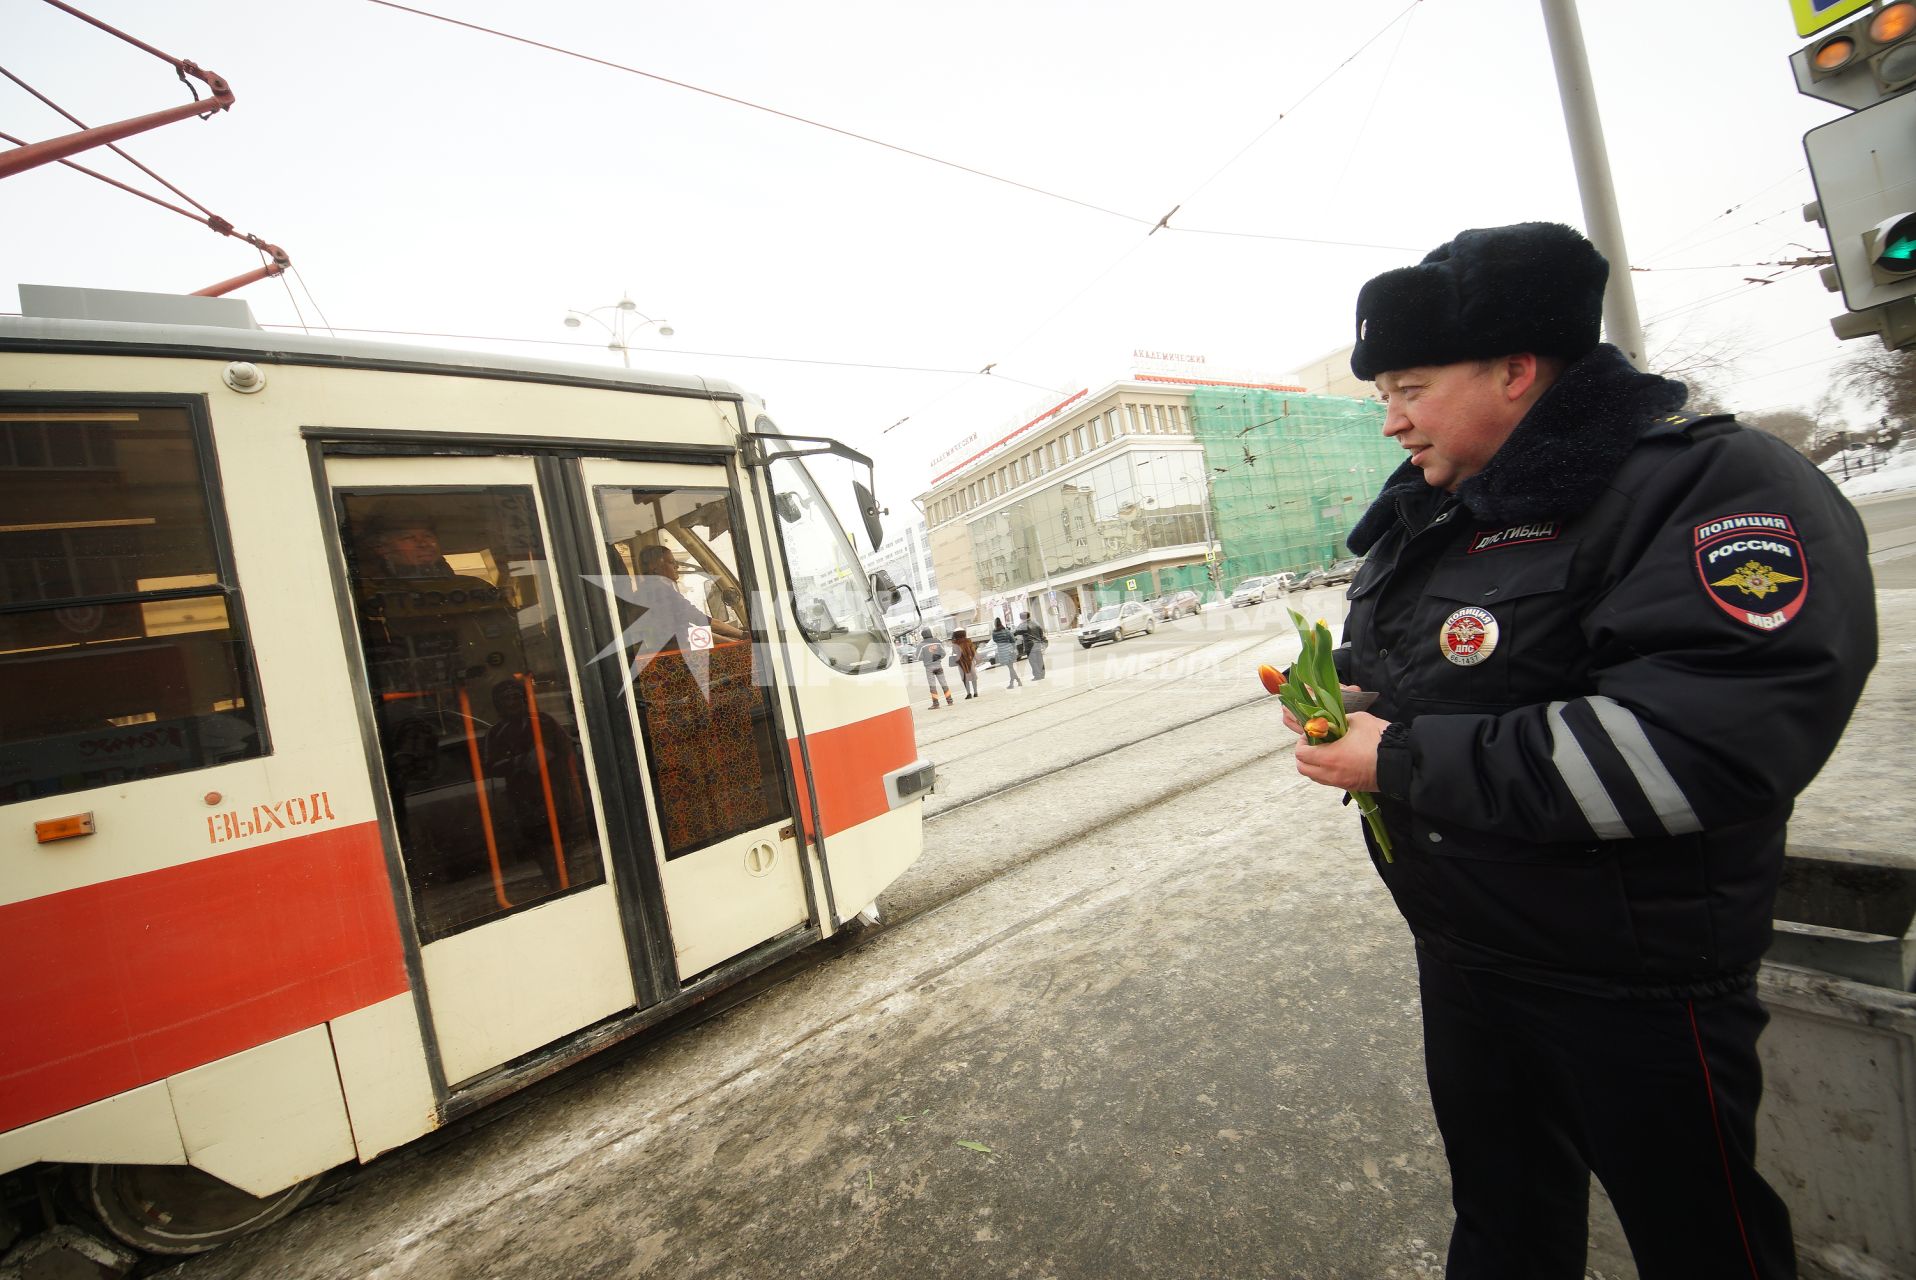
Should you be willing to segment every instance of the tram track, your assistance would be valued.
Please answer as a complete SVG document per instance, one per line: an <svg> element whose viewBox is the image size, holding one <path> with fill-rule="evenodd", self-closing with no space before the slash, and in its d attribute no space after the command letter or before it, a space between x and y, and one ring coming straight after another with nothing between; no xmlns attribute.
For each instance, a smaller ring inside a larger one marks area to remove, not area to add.
<svg viewBox="0 0 1916 1280"><path fill-rule="evenodd" d="M1069 701L1094 694L1154 671L1196 658L1207 650L1228 642L1212 641L1167 655L1161 660L1122 676L1100 679L1068 693L1014 712L987 723L969 727L924 743L928 750L955 739L992 730L1013 720L1050 711ZM1161 695L1167 686L1195 677L1200 671L1188 671L1142 689L1098 704L1049 722L1046 728L1055 729L1143 698ZM1214 667L1273 641L1269 634L1260 634L1247 643L1198 661ZM932 758L940 765L956 764L989 752L989 747L962 754Z"/></svg>
<svg viewBox="0 0 1916 1280"><path fill-rule="evenodd" d="M1108 746L1089 755L1067 760L999 786L986 794L957 802L934 813L927 814L924 820L927 826L976 805L989 803L1095 760L1107 759L1115 754L1156 740L1190 727L1267 702L1270 694L1256 694L1219 708L1212 708L1203 713L1113 746ZM1279 753L1278 748L1264 755Z"/></svg>

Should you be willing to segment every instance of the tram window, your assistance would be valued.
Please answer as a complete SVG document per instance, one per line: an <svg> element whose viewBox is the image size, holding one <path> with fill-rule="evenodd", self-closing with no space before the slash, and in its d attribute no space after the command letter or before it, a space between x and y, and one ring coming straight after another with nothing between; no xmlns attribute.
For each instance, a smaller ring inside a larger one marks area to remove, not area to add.
<svg viewBox="0 0 1916 1280"><path fill-rule="evenodd" d="M730 497L721 489L607 487L596 488L595 499L612 571L611 594L619 603L623 656L646 750L666 858L674 858L787 816L780 771L781 762L766 682L757 668L745 585L740 576Z"/></svg>
<svg viewBox="0 0 1916 1280"><path fill-rule="evenodd" d="M215 534L209 441L204 427L185 406L105 404L77 397L33 402L12 395L0 403L0 689L0 803L165 775L261 755L264 749L248 641L240 624L236 581Z"/></svg>
<svg viewBox="0 0 1916 1280"><path fill-rule="evenodd" d="M768 471L774 490L774 504L781 512L796 507L796 518L781 520L779 530L786 554L794 611L799 629L815 653L836 670L853 673L882 669L892 661L894 651L880 610L869 590L865 573L844 532L804 465L794 457L773 457Z"/></svg>
<svg viewBox="0 0 1916 1280"><path fill-rule="evenodd" d="M343 534L380 743L402 856L421 934L431 941L605 879L572 689L553 598L552 576L530 488L392 489L339 492Z"/></svg>

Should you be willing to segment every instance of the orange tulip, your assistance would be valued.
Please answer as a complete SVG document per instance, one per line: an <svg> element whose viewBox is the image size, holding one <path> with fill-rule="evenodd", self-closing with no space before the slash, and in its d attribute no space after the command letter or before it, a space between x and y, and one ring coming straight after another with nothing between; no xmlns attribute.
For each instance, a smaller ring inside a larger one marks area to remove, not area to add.
<svg viewBox="0 0 1916 1280"><path fill-rule="evenodd" d="M1273 666L1267 665L1259 665L1257 675L1269 694L1279 694L1286 682L1284 674Z"/></svg>
<svg viewBox="0 0 1916 1280"><path fill-rule="evenodd" d="M1329 720L1323 717L1313 717L1305 722L1304 729L1306 736L1312 739L1323 739L1330 733L1331 727Z"/></svg>

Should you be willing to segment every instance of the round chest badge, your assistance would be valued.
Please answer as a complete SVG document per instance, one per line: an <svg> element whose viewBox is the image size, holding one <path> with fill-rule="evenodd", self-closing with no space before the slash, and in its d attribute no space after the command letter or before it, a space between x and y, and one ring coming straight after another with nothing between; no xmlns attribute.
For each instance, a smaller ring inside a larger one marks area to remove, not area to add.
<svg viewBox="0 0 1916 1280"><path fill-rule="evenodd" d="M1456 610L1446 618L1440 630L1438 641L1443 656L1451 663L1462 666L1474 666L1489 658L1497 645L1499 633L1498 623L1492 614L1481 608L1467 607Z"/></svg>

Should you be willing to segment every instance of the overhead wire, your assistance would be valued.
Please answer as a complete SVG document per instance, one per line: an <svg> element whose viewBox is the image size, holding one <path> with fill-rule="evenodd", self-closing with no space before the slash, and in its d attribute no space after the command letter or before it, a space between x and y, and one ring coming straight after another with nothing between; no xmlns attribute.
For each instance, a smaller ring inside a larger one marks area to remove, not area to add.
<svg viewBox="0 0 1916 1280"><path fill-rule="evenodd" d="M412 14L652 80L872 145L1116 218L1148 226L1154 225L1154 219L1120 211L949 159L753 101L568 48L388 0L368 0L374 4Z"/></svg>
<svg viewBox="0 0 1916 1280"><path fill-rule="evenodd" d="M1335 179L1329 188L1332 193L1341 193L1351 165L1360 151L1365 133L1386 87L1390 84L1392 72L1411 26L1410 11L1406 11L1406 17L1400 28L1397 41L1379 79L1357 130L1345 152L1343 162Z"/></svg>
<svg viewBox="0 0 1916 1280"><path fill-rule="evenodd" d="M1404 22L1422 0L1414 0L1362 43L1355 51L1343 59L1290 106L1195 187L1140 238L1005 351L1005 357L1016 353L1134 255L1158 230L1241 237L1343 247L1412 251L1406 246L1307 238L1269 233L1197 230L1169 226L1170 215L1194 198L1258 144L1261 140L1400 22ZM901 421L919 417L957 391L965 383L956 383L942 391L931 401L907 414ZM384 4L392 0L372 0Z"/></svg>
<svg viewBox="0 0 1916 1280"><path fill-rule="evenodd" d="M1796 267L1783 270L1764 280L1748 281L1711 295L1686 303L1645 319L1644 324L1652 324L1708 307L1781 281L1804 268Z"/></svg>
<svg viewBox="0 0 1916 1280"><path fill-rule="evenodd" d="M1152 232L1166 226L1169 215L1154 220L1118 210L798 114L570 48L390 0L368 0L374 4L662 83L879 147L1150 228ZM1192 191L1193 196L1204 189L1285 119L1413 10L1422 0L1415 0L1369 38ZM1407 247L1265 233L1192 231L1196 234L1219 234L1318 245L1402 251ZM1017 351L1137 251L1134 244L1011 348ZM956 385L905 418L915 417L956 390ZM965 371L965 378L980 376L977 372ZM1009 383L1020 381L996 374Z"/></svg>
<svg viewBox="0 0 1916 1280"><path fill-rule="evenodd" d="M291 284L286 278L286 273L282 272L279 276L279 280L286 292L289 303L292 307L300 329L306 332L310 332L310 328L306 323L304 315L294 294ZM266 255L260 250L262 265L266 265Z"/></svg>
<svg viewBox="0 0 1916 1280"><path fill-rule="evenodd" d="M327 329L329 333L334 332L333 327L328 320L314 295L296 266L290 268L287 273L295 277L300 289L307 297L320 321L321 326Z"/></svg>
<svg viewBox="0 0 1916 1280"><path fill-rule="evenodd" d="M1178 202L1179 206L1188 203L1262 141L1267 135L1353 62L1395 25L1406 18L1422 0L1411 0L1410 4L1332 69L1301 96L1233 154Z"/></svg>
<svg viewBox="0 0 1916 1280"><path fill-rule="evenodd" d="M1648 262L1667 254L1696 234L1709 228L1743 208L1748 202L1807 171L1807 166L1801 166L1730 206L1722 212L1680 235L1646 256L1644 261Z"/></svg>
<svg viewBox="0 0 1916 1280"><path fill-rule="evenodd" d="M945 367L911 366L859 361L832 360L738 352L694 350L676 347L651 347L627 346L619 349L631 352L866 369L882 371L947 375L973 372ZM331 333L435 339L441 340L552 346L601 350L606 349L606 344L590 341L465 333L336 326L326 325ZM1055 389L993 373L995 378L1055 394ZM266 329L296 329L299 325L263 324Z"/></svg>

